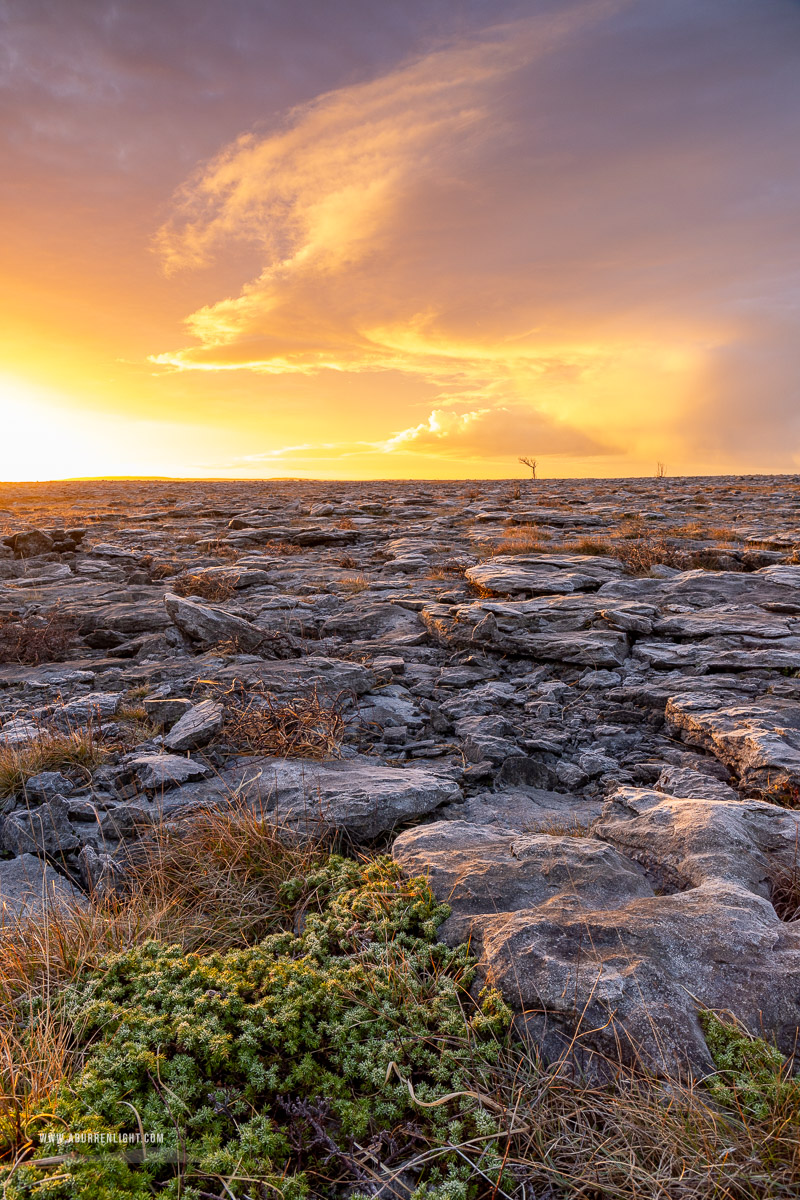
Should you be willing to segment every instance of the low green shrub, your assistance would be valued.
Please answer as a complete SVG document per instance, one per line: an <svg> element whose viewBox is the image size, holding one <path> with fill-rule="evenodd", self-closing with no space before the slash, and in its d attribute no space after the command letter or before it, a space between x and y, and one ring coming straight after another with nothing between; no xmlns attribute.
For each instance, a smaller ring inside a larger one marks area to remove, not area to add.
<svg viewBox="0 0 800 1200"><path fill-rule="evenodd" d="M800 1124L800 1079L792 1075L783 1055L776 1048L760 1038L752 1036L735 1023L723 1020L714 1012L704 1011L699 1016L706 1040L717 1070L705 1083L718 1103L760 1120L767 1120L779 1114Z"/></svg>
<svg viewBox="0 0 800 1200"><path fill-rule="evenodd" d="M252 947L202 955L153 941L107 958L98 970L63 992L62 1001L82 1047L83 1063L37 1130L45 1136L36 1157L54 1155L45 1137L60 1132L134 1134L140 1129L164 1139L141 1165L104 1146L78 1145L75 1158L47 1167L19 1165L5 1187L8 1200L41 1195L67 1200L104 1200L108 1197L209 1195L207 1180L223 1180L226 1196L331 1196L343 1182L368 1190L378 1171L420 1160L413 1173L419 1197L459 1200L475 1194L476 1180L499 1180L501 1161L493 1148L497 1122L469 1086L475 1055L498 1056L511 1013L493 991L477 1006L468 993L476 971L466 948L450 949L436 942L436 928L446 914L422 879L406 881L388 858L364 866L335 856L309 876L285 886L329 896L321 911L307 916L302 933L276 933ZM473 1173L468 1156L449 1148L480 1137L481 1172Z"/></svg>

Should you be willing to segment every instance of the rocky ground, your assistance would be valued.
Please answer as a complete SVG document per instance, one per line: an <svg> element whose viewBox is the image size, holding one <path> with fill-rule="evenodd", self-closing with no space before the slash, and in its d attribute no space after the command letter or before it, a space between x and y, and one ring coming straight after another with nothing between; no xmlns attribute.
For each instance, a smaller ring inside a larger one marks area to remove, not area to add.
<svg viewBox="0 0 800 1200"><path fill-rule="evenodd" d="M0 494L0 792L2 799L0 890L7 920L70 896L122 886L127 856L152 822L244 797L302 836L332 833L355 844L391 846L404 870L429 875L434 892L453 908L441 935L453 944L468 940L545 1055L558 1056L569 1042L585 1064L594 1053L703 1072L711 1063L697 1013L703 1006L726 1011L792 1053L800 1020L800 482L790 476L699 479L444 483L142 482L3 485Z"/></svg>

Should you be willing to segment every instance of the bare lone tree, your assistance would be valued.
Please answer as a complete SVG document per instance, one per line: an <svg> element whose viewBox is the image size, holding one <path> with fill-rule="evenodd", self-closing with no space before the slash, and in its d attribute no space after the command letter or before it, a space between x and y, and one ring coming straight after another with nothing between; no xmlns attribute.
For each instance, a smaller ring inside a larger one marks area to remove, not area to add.
<svg viewBox="0 0 800 1200"><path fill-rule="evenodd" d="M529 456L520 456L518 461L532 470L532 479L536 480L537 460Z"/></svg>

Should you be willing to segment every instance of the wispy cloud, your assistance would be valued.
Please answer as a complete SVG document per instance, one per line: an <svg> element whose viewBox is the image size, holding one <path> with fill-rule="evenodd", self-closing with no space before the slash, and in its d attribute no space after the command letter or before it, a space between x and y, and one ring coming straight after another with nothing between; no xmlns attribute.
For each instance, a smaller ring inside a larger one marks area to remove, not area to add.
<svg viewBox="0 0 800 1200"><path fill-rule="evenodd" d="M800 191L800 168L784 155L790 114L800 100L795 54L800 38L796 7L779 0L768 23L760 5L744 0L733 19L724 0L678 0L668 7L655 0L577 0L445 46L367 83L337 89L290 113L278 131L243 134L186 182L157 244L168 272L206 264L236 241L251 253L259 269L238 294L200 308L185 323L194 343L154 356L160 366L177 371L246 370L266 375L399 371L433 385L439 393L431 416L392 435L363 445L365 453L477 456L515 453L521 434L554 455L650 451L666 441L688 452L703 445L725 405L726 362L743 363L744 414L730 437L742 444L758 401L757 355L747 351L792 297L798 250L790 232ZM776 371L769 442L780 443L780 415L794 403L787 374ZM757 332L745 298L756 295L759 308ZM785 136L763 137L777 122Z"/></svg>
<svg viewBox="0 0 800 1200"><path fill-rule="evenodd" d="M562 423L524 408L495 407L456 413L441 409L433 410L425 421L392 434L384 440L305 443L286 446L270 451L241 457L238 462L263 462L282 459L350 458L391 454L399 454L468 460L477 458L505 460L531 448L541 455L571 454L578 457L617 453L616 447L601 443Z"/></svg>

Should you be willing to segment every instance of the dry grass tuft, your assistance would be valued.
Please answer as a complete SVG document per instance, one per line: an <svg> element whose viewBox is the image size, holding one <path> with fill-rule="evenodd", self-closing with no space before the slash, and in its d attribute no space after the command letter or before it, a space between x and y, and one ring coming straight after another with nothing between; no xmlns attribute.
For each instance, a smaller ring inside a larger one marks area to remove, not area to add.
<svg viewBox="0 0 800 1200"><path fill-rule="evenodd" d="M797 835L795 839L794 856L791 864L775 872L771 881L770 892L770 898L777 915L782 921L791 922L800 920L800 845Z"/></svg>
<svg viewBox="0 0 800 1200"><path fill-rule="evenodd" d="M263 545L262 549L265 554L277 556L281 557L299 555L306 552L306 548L302 546L289 542L281 540L272 540L267 542Z"/></svg>
<svg viewBox="0 0 800 1200"><path fill-rule="evenodd" d="M270 756L322 759L338 755L345 734L345 723L338 702L321 699L316 692L310 696L296 698L282 704L270 696L228 701L223 732L225 739L241 753Z"/></svg>
<svg viewBox="0 0 800 1200"><path fill-rule="evenodd" d="M581 822L576 817L569 821L561 821L551 820L536 827L536 833L554 836L587 837L591 835L592 827L591 822Z"/></svg>
<svg viewBox="0 0 800 1200"><path fill-rule="evenodd" d="M585 555L592 556L613 556L613 550L608 542L600 539L587 537L577 540L574 544L574 552Z"/></svg>
<svg viewBox="0 0 800 1200"><path fill-rule="evenodd" d="M159 914L160 936L191 950L219 950L255 943L271 932L295 928L299 913L314 903L314 896L297 884L328 859L326 851L311 843L289 839L259 806L251 807L242 797L233 797L229 807L197 813L175 825L157 827L149 837L138 844L128 880L133 894L145 900L148 911Z"/></svg>
<svg viewBox="0 0 800 1200"><path fill-rule="evenodd" d="M463 578L467 569L472 565L472 561L460 559L456 557L452 557L444 560L436 565L425 577L432 580L444 580L449 581L455 578Z"/></svg>
<svg viewBox="0 0 800 1200"><path fill-rule="evenodd" d="M491 555L516 555L529 553L546 552L549 548L544 544L551 540L552 535L534 524L525 524L510 528L506 538L492 546Z"/></svg>
<svg viewBox="0 0 800 1200"><path fill-rule="evenodd" d="M698 520L678 526L671 527L663 531L665 536L676 538L682 538L712 541L726 543L741 541L741 537L733 530L727 527L708 526Z"/></svg>
<svg viewBox="0 0 800 1200"><path fill-rule="evenodd" d="M356 570L361 570L361 564L353 555L346 553L338 557L335 561L336 565L343 569Z"/></svg>
<svg viewBox="0 0 800 1200"><path fill-rule="evenodd" d="M504 1128L522 1130L505 1141L505 1165L513 1183L496 1192L510 1200L524 1200L533 1196L587 1200L772 1200L797 1194L800 1177L800 1140L797 1136L798 1115L777 1111L765 1121L719 1109L700 1085L661 1082L639 1072L618 1070L613 1085L595 1086L571 1078L566 1061L545 1069L533 1046L523 1055L512 1044L501 1066L476 1064L473 1090L493 1098L505 1111Z"/></svg>
<svg viewBox="0 0 800 1200"><path fill-rule="evenodd" d="M173 591L180 596L186 597L195 596L211 601L222 601L232 598L236 593L236 576L226 573L215 574L199 573L185 575L174 582Z"/></svg>
<svg viewBox="0 0 800 1200"><path fill-rule="evenodd" d="M78 767L85 769L87 773L108 759L110 748L103 744L99 730L92 724L65 732L44 728L34 741L18 745L0 744L0 798L22 790L27 779L43 771L58 771Z"/></svg>
<svg viewBox="0 0 800 1200"><path fill-rule="evenodd" d="M5 1021L0 1026L0 1158L19 1158L31 1151L36 1144L30 1136L36 1132L34 1119L48 1110L70 1067L76 1033L61 1019L50 1004L45 1003L32 1026L26 1029Z"/></svg>
<svg viewBox="0 0 800 1200"><path fill-rule="evenodd" d="M0 662L5 663L13 662L34 665L44 662L64 660L74 640L76 631L73 623L57 605L47 612L16 618L4 618L0 624Z"/></svg>
<svg viewBox="0 0 800 1200"><path fill-rule="evenodd" d="M177 561L160 560L154 561L149 565L143 560L144 565L148 566L148 568L151 579L156 581L176 575L182 570L181 563Z"/></svg>
<svg viewBox="0 0 800 1200"><path fill-rule="evenodd" d="M237 550L222 538L214 538L204 543L202 547L205 552L217 558L234 559L237 557Z"/></svg>
<svg viewBox="0 0 800 1200"><path fill-rule="evenodd" d="M685 565L681 553L669 546L662 536L645 535L620 540L614 543L610 554L622 562L633 575L647 575L653 567L658 564L679 568Z"/></svg>
<svg viewBox="0 0 800 1200"><path fill-rule="evenodd" d="M370 588L371 584L370 580L363 574L359 574L354 576L344 577L338 581L338 588L343 591L353 594L358 594Z"/></svg>

